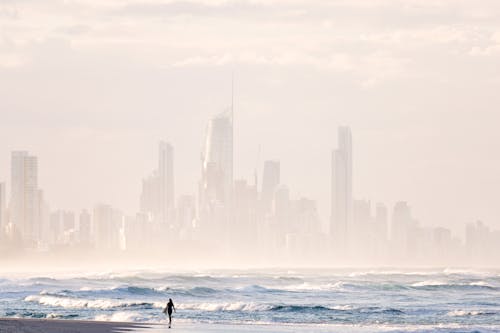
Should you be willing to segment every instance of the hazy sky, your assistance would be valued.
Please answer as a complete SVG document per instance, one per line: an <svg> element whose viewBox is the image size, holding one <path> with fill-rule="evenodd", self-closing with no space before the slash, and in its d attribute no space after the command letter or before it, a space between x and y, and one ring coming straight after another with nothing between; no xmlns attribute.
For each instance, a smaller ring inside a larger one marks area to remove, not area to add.
<svg viewBox="0 0 500 333"><path fill-rule="evenodd" d="M500 0L382 0L166 1L0 0L0 180L10 181L10 150L27 149L39 157L39 182L53 208L80 209L104 201L132 213L137 210L141 179L156 167L157 143L161 138L175 145L176 194L195 193L200 173L200 153L207 119L230 105L231 72L235 72L235 109L236 115L235 176L252 180L255 166L261 171L264 159L281 159L282 182L290 186L293 197L305 196L317 199L323 219L329 216L330 154L336 143L336 128L340 125L352 126L354 150L354 196L385 202L391 207L396 200L408 200L417 218L425 225L445 225L461 233L464 223L479 219L500 228ZM263 147L258 160L258 146Z"/></svg>

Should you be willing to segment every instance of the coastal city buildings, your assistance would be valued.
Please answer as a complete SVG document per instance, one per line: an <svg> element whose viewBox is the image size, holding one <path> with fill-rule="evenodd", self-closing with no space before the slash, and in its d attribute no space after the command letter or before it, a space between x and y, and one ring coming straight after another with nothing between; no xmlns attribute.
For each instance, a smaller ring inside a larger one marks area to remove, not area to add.
<svg viewBox="0 0 500 333"><path fill-rule="evenodd" d="M34 245L39 237L40 225L38 205L38 164L37 157L30 155L25 151L13 151L11 157L11 197L9 209L10 219L12 227L12 232L20 234L27 243Z"/></svg>
<svg viewBox="0 0 500 333"><path fill-rule="evenodd" d="M100 254L139 253L143 254L162 253L165 249L165 244L188 253L216 258L222 256L265 262L304 264L352 264L368 262L372 264L424 264L432 260L433 264L474 263L485 265L498 260L500 233L480 221L466 225L464 242L455 236L450 230L442 227L424 227L413 215L410 205L404 201L398 201L392 206L354 197L352 188L353 178L352 135L349 127L339 127L337 147L331 154L331 195L329 228L325 228L315 200L305 197L295 197L291 185L282 183L281 174L283 165L277 160L264 160L261 176L250 180L233 178L233 125L232 112L223 112L209 120L201 155L201 174L197 193L175 196L174 145L163 141L159 142L156 168L143 180L139 200L139 211L133 215L126 215L120 210L105 203L98 203L92 208L77 212L50 207L38 182L38 158L26 151L13 151L11 157L10 198L5 183L0 183L0 251L36 251L40 252L63 251L95 251Z"/></svg>
<svg viewBox="0 0 500 333"><path fill-rule="evenodd" d="M6 222L6 217L7 219L6 212L6 192L5 183L0 183L0 230L2 227Z"/></svg>
<svg viewBox="0 0 500 333"><path fill-rule="evenodd" d="M342 250L348 247L349 234L353 232L351 224L352 220L352 139L349 127L340 127L338 130L338 147L332 152L331 173L331 216L330 233L335 242L334 246L338 249Z"/></svg>

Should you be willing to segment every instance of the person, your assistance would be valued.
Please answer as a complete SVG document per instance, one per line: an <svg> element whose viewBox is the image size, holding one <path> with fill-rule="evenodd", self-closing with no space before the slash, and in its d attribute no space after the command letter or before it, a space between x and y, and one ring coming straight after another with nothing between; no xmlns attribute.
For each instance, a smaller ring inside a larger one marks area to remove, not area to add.
<svg viewBox="0 0 500 333"><path fill-rule="evenodd" d="M172 315L172 311L176 312L176 310L173 302L171 298L170 298L166 306L163 311L163 313L167 314L168 312L169 322L169 328L171 328Z"/></svg>

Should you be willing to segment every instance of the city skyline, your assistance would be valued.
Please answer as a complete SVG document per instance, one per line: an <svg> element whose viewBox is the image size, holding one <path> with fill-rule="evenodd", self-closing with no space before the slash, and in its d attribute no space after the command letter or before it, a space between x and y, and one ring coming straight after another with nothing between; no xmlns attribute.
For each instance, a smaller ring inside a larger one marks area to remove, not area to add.
<svg viewBox="0 0 500 333"><path fill-rule="evenodd" d="M340 168L345 168L341 171L345 179L343 185L345 188L344 198L345 212L341 213L345 215L344 228L347 228L348 224L353 222L352 209L354 199L371 200L367 197L362 195L358 196L354 196L352 192L352 163L352 140L350 127L345 126L339 126L337 134L336 149L333 143L331 153L330 173L328 182L332 185L327 186L331 194L329 202L322 210L329 212L320 216L323 230L332 230L338 222L334 215L335 205L334 200L335 186L335 178L339 177L336 173L340 162ZM151 191L158 191L160 193L159 203L151 203L151 199L149 204L159 208L153 208L152 211L158 210L158 214L162 214L164 220L166 220L166 210L173 210L172 205L186 196L195 195L200 201L202 197L202 192L198 189L183 193L175 197L174 192L174 187L175 177L173 177L173 171L174 167L173 156L174 146L170 143L160 139L158 149L158 156L163 156L157 159L158 168L142 179L142 188L139 192L136 211L144 211L143 196L148 194L147 186L154 188ZM232 140L230 149L231 153L229 159L225 162L231 170L231 174L225 182L225 191L230 188L229 184L237 180L245 180L251 183L260 180L257 184L264 194L265 191L265 181L272 182L274 181L265 177L275 177L280 178L280 159L276 158L262 161L247 178L239 178L233 179L233 169ZM224 128L224 119L232 119L232 112L225 111L215 115L207 122L205 143L201 150L202 174L206 172L206 168L209 163L210 158L215 159L221 159L216 153L210 152L211 147L214 143L209 142L213 136L219 135L213 132L215 127ZM11 189L17 187L12 185L19 176L10 174L10 182L0 178L1 190L6 193L6 189ZM466 235L461 225L451 225L445 221L441 225L450 228L456 236L462 238ZM38 170L37 163L38 156L30 156L28 151L21 150L12 152L16 155L25 155L31 159L35 169ZM61 209L77 212L83 210L93 207L93 204L86 207L61 207ZM476 217L465 222L483 221L495 228L495 221L486 221L478 217ZM103 200L97 200L94 204L104 203L110 204L114 207L120 207L105 199ZM397 205L402 202L408 201L395 198L387 202ZM4 194L6 204L6 208L12 197ZM127 214L134 214L134 209L124 210ZM293 197L298 198L304 196L295 192ZM221 139L215 138L216 145L220 145ZM231 134L221 134L233 136L232 125L230 125ZM433 224L428 224L424 221L420 221L425 225L433 226ZM381 200L375 199L374 203L377 205ZM14 157L11 163L18 163ZM33 181L38 184L38 178ZM272 165L274 161L278 165ZM156 179L158 179L158 185L156 185ZM375 205L372 211L376 211ZM216 149L227 149L222 147ZM170 187L167 183L173 184ZM276 185L282 185L281 182ZM228 130L222 129L223 132ZM158 186L157 189L153 187Z"/></svg>
<svg viewBox="0 0 500 333"><path fill-rule="evenodd" d="M318 214L317 201L313 198L290 195L294 185L281 182L280 176L283 165L277 160L264 160L262 173L255 169L254 179L233 179L233 113L223 112L208 119L200 162L199 188L190 194L174 197L175 175L174 144L158 141L157 166L142 182L142 190L138 198L140 209L131 214L102 200L78 211L66 210L51 206L38 182L38 158L26 151L12 151L11 156L11 191L8 205L0 205L2 240L4 249L24 248L39 251L58 251L65 248L90 249L104 253L122 251L130 253L147 253L161 249L166 242L180 246L195 245L189 250L190 256L202 252L220 255L229 250L250 260L286 260L299 265L313 258L312 263L341 265L349 262L359 264L368 260L373 264L402 264L409 260L421 264L440 264L464 262L471 264L490 264L497 259L495 255L500 231L478 220L470 221L463 225L464 238L441 225L423 226L406 201L398 201L391 207L382 202L360 199L352 194L352 185L355 178L351 128L347 126L337 127L337 146L331 152L330 171L330 217L326 221ZM0 183L0 203L4 202L7 197L4 183ZM437 250L443 252L429 260L428 255Z"/></svg>
<svg viewBox="0 0 500 333"><path fill-rule="evenodd" d="M234 178L247 178L253 175L260 145L260 161L279 158L284 166L280 177L287 183L295 183L294 193L316 198L322 219L329 217L330 188L324 186L324 175L329 172L330 151L336 142L335 128L348 123L355 133L357 182L353 182L353 195L393 204L394 198L405 198L423 222L459 229L462 224L478 218L500 228L500 214L495 204L500 195L498 114L499 42L499 3L492 0L478 2L446 0L434 1L395 0L391 6L385 0L283 1L266 2L246 0L234 6L224 1L195 0L186 7L138 0L128 3L85 0L74 3L1 2L0 15L3 31L0 41L0 134L0 179L9 180L10 151L25 149L44 159L39 179L48 199L69 210L91 206L95 200L108 200L116 206L138 210L137 194L142 184L129 181L156 168L156 142L163 139L174 143L181 168L177 174L176 193L188 193L198 186L199 158L206 120L230 104L232 72L235 76L235 146ZM53 181L64 175L66 182ZM69 10L72 20L64 19ZM230 13L222 18L219 12Z"/></svg>

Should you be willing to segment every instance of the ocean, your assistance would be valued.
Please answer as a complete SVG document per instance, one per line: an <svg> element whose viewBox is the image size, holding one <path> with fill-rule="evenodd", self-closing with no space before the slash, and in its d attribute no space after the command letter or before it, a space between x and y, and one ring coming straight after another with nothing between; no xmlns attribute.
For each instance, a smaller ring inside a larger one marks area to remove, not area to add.
<svg viewBox="0 0 500 333"><path fill-rule="evenodd" d="M490 270L441 269L417 270L349 270L345 269L329 270L271 269L267 270L220 270L176 273L152 270L84 273L30 274L11 274L0 277L0 317L76 319L165 323L165 316L161 311L170 297L178 310L174 315L174 324L245 325L294 326L299 331L317 327L332 331L389 332L500 332L500 271Z"/></svg>

